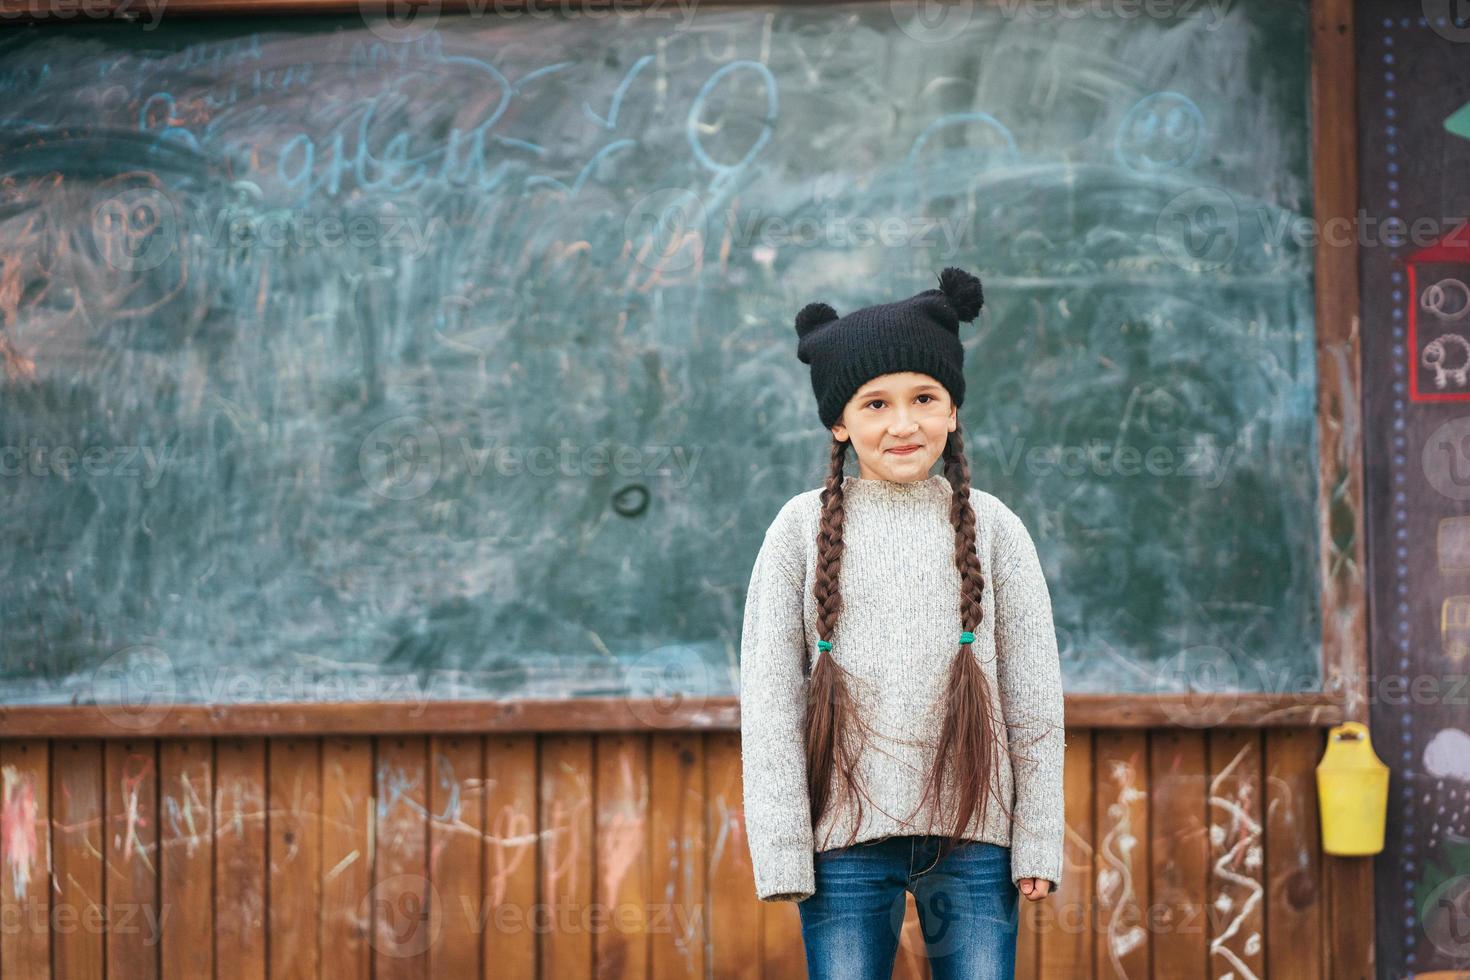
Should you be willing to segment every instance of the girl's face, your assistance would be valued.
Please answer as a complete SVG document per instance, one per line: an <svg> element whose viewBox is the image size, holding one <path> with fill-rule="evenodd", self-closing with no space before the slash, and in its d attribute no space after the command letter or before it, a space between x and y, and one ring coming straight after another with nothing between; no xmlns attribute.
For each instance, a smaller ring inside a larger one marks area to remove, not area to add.
<svg viewBox="0 0 1470 980"><path fill-rule="evenodd" d="M957 428L957 411L947 390L931 376L914 372L899 372L876 377L864 384L846 405L841 418L831 431L836 439L850 442L858 458L861 478L906 482L925 479L942 453L949 433ZM915 446L908 452L896 451Z"/></svg>

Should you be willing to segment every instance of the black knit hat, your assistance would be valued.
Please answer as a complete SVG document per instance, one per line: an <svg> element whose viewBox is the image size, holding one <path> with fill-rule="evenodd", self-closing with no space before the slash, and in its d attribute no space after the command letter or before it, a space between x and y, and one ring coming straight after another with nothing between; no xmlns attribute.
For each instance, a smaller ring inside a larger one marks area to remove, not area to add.
<svg viewBox="0 0 1470 980"><path fill-rule="evenodd" d="M939 287L925 290L908 299L866 307L839 318L834 308L823 302L808 303L795 317L799 361L811 365L811 379L823 427L830 428L840 419L846 403L861 386L873 378L888 373L911 371L930 375L946 388L958 408L964 399L963 348L958 333L959 321L972 322L983 306L983 290L979 278L959 268L948 267L939 272Z"/></svg>

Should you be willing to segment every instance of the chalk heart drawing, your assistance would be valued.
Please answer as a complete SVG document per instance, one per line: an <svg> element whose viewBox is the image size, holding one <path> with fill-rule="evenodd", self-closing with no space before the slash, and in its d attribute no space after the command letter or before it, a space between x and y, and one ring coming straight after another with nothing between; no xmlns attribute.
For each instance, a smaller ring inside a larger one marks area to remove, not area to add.
<svg viewBox="0 0 1470 980"><path fill-rule="evenodd" d="M388 877L377 883L367 894L358 906L359 919L367 929L371 945L378 954L397 957L411 957L422 953L436 942L442 929L441 917L430 914L440 903L440 897L432 882L423 875L405 873Z"/></svg>
<svg viewBox="0 0 1470 980"><path fill-rule="evenodd" d="M1437 491L1449 499L1457 501L1470 500L1470 416L1462 416L1446 420L1426 438L1421 455L1422 469L1427 482Z"/></svg>
<svg viewBox="0 0 1470 980"><path fill-rule="evenodd" d="M626 676L630 713L646 726L659 729L688 727L688 710L707 704L707 696L702 693L710 689L710 666L695 648L678 645L655 648L638 656L629 667Z"/></svg>
<svg viewBox="0 0 1470 980"><path fill-rule="evenodd" d="M1166 699L1161 702L1168 719L1177 726L1202 728L1214 726L1230 714L1238 700L1240 685L1240 673L1234 656L1229 650L1211 645L1192 645L1181 649L1154 669L1152 673L1152 694L1186 694L1182 700Z"/></svg>
<svg viewBox="0 0 1470 980"><path fill-rule="evenodd" d="M389 43L414 43L433 31L439 19L441 8L440 0L359 0L358 11L369 31L378 38Z"/></svg>
<svg viewBox="0 0 1470 980"><path fill-rule="evenodd" d="M420 498L436 484L443 465L443 450L441 437L436 427L428 420L416 415L403 415L380 422L363 438L359 446L358 462L360 474L368 487L379 496L398 501Z"/></svg>
<svg viewBox="0 0 1470 980"><path fill-rule="evenodd" d="M94 669L89 682L90 698L107 721L122 731L137 732L157 726L170 712L175 701L177 686L171 658L164 651L149 645L134 645L116 651Z"/></svg>
<svg viewBox="0 0 1470 980"><path fill-rule="evenodd" d="M662 271L684 271L700 261L707 236L707 214L702 200L691 191L681 188L661 188L643 195L631 206L624 222L624 237L635 250L635 260L641 265Z"/></svg>
<svg viewBox="0 0 1470 980"><path fill-rule="evenodd" d="M1160 209L1155 226L1155 242L1165 259L1182 269L1193 272L1218 269L1228 263L1238 248L1240 237L1240 221L1239 210L1232 196L1224 188L1204 186L1187 190L1173 197Z"/></svg>

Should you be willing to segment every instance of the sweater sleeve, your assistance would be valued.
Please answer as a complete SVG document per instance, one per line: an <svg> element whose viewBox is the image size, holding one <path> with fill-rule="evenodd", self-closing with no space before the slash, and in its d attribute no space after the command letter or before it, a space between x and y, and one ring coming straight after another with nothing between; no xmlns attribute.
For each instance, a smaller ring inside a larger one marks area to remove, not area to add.
<svg viewBox="0 0 1470 980"><path fill-rule="evenodd" d="M806 770L804 735L807 684L803 600L806 561L792 527L790 510L783 509L766 533L754 565L745 602L740 664L740 711L744 817L757 897L762 901L804 900L815 893L814 848Z"/></svg>
<svg viewBox="0 0 1470 980"><path fill-rule="evenodd" d="M1065 828L1064 809L1064 706L1059 657L1049 592L1035 545L1020 518L1009 511L1002 516L995 587L997 670L1015 785L1011 840L1012 880L1035 876L1061 884Z"/></svg>

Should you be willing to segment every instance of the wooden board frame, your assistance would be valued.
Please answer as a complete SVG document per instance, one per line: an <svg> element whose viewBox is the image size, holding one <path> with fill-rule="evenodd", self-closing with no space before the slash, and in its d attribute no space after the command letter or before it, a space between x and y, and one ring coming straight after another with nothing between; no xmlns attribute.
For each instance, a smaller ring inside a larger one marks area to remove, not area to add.
<svg viewBox="0 0 1470 980"><path fill-rule="evenodd" d="M1319 235L1315 255L1319 523L1323 686L1319 691L1187 695L1136 693L1066 695L1067 727L1331 726L1345 720L1367 721L1369 709L1363 476L1358 245L1354 233L1344 245ZM125 711L116 707L27 705L0 707L0 735L7 737L151 737L485 732L654 731L669 728L738 730L738 698L689 699L680 705L619 698L542 701L419 701L154 705ZM1310 81L1314 218L1320 229L1332 220L1354 222L1358 205L1355 62L1352 0L1310 0L1311 52ZM383 3L312 0L174 0L165 7L168 16L349 13L382 9ZM110 10L127 20L132 2L52 1L48 16L37 16L31 0L0 0L0 18L75 23L77 10ZM468 11L466 0L431 0L423 6L447 13ZM609 0L586 0L591 8L611 7ZM741 0L718 0L721 4L744 5Z"/></svg>

